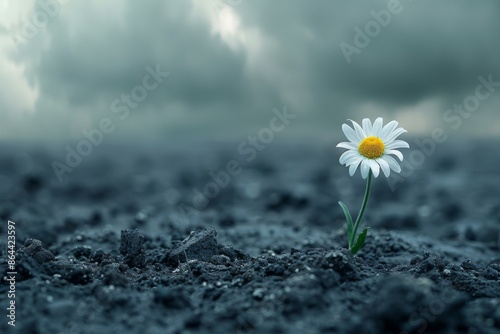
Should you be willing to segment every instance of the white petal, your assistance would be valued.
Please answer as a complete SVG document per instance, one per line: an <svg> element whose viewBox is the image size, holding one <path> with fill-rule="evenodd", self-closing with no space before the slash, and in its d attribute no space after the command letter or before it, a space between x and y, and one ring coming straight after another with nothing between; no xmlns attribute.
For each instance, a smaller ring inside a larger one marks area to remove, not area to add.
<svg viewBox="0 0 500 334"><path fill-rule="evenodd" d="M352 120L349 121L351 121L353 125L359 140L360 140L360 143L365 137L366 139L366 135L365 133L358 123Z"/></svg>
<svg viewBox="0 0 500 334"><path fill-rule="evenodd" d="M374 160L368 160L369 164L375 178L378 177L378 176L380 172L380 167L378 163Z"/></svg>
<svg viewBox="0 0 500 334"><path fill-rule="evenodd" d="M362 126L364 131L366 135L367 136L372 136L372 125L371 121L367 118L366 118L362 120Z"/></svg>
<svg viewBox="0 0 500 334"><path fill-rule="evenodd" d="M389 150L401 148L409 148L409 144L405 141L401 140L395 140L390 143L386 145L385 144L385 148Z"/></svg>
<svg viewBox="0 0 500 334"><path fill-rule="evenodd" d="M373 136L381 137L379 135L379 134L382 128L383 120L380 116L379 118L377 118L373 124L372 135Z"/></svg>
<svg viewBox="0 0 500 334"><path fill-rule="evenodd" d="M342 129L348 140L352 142L354 144L359 146L361 140L359 140L357 136L355 131L350 127L346 124L345 123L342 125Z"/></svg>
<svg viewBox="0 0 500 334"><path fill-rule="evenodd" d="M388 163L384 160L380 158L375 160L379 163L379 164L385 176L388 177L390 176L390 168Z"/></svg>
<svg viewBox="0 0 500 334"><path fill-rule="evenodd" d="M366 179L368 175L370 169L370 165L369 164L368 159L363 159L361 163L361 174L364 180L365 179Z"/></svg>
<svg viewBox="0 0 500 334"><path fill-rule="evenodd" d="M350 176L353 176L355 173L359 165L363 160L362 158L359 158L355 163L351 164L349 168L349 172Z"/></svg>
<svg viewBox="0 0 500 334"><path fill-rule="evenodd" d="M385 154L392 154L398 157L400 161L403 161L403 155L400 151L394 150L385 150Z"/></svg>
<svg viewBox="0 0 500 334"><path fill-rule="evenodd" d="M355 150L359 149L357 148L359 147L350 142L342 142L338 144L337 145L336 147Z"/></svg>
<svg viewBox="0 0 500 334"><path fill-rule="evenodd" d="M397 127L398 123L397 121L392 121L383 127L379 136L382 140L383 142L387 142L386 138L387 138L389 134L393 132Z"/></svg>
<svg viewBox="0 0 500 334"><path fill-rule="evenodd" d="M384 142L384 143L388 144L392 142L400 135L408 131L402 128L398 128L387 136Z"/></svg>
<svg viewBox="0 0 500 334"><path fill-rule="evenodd" d="M355 157L359 155L360 154L352 150L348 150L341 155L339 159L340 164L344 165L351 157Z"/></svg>
<svg viewBox="0 0 500 334"><path fill-rule="evenodd" d="M388 155L385 155L381 158L384 159L389 165L389 167L397 173L401 172L401 168L400 166L394 158Z"/></svg>
<svg viewBox="0 0 500 334"><path fill-rule="evenodd" d="M363 160L363 159L359 153L354 156L350 157L346 160L345 165L346 167L351 165L359 160Z"/></svg>

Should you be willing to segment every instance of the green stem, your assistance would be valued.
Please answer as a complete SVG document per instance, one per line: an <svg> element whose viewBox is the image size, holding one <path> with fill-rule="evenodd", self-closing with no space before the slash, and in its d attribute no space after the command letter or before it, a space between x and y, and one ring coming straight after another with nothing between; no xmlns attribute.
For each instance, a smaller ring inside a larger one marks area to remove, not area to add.
<svg viewBox="0 0 500 334"><path fill-rule="evenodd" d="M370 170L368 175L365 193L361 208L354 225L353 232L349 241L349 244L350 248L354 245L356 236L358 228L364 214L367 204L371 189L372 175L372 171Z"/></svg>

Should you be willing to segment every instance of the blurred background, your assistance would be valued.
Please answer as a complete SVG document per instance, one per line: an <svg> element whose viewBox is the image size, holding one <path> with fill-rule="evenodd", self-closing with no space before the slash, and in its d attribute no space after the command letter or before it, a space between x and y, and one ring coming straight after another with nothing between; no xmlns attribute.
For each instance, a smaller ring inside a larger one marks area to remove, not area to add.
<svg viewBox="0 0 500 334"><path fill-rule="evenodd" d="M97 128L104 117L110 119L116 127L106 138L106 142L132 140L161 140L176 142L193 138L239 141L269 124L273 108L284 108L298 116L282 136L319 141L334 141L341 137L340 125L347 119L381 116L396 119L413 135L429 136L433 128L442 127L449 136L498 136L500 93L498 88L477 104L469 99L471 113L445 112L475 93L479 76L500 83L500 3L494 0L477 2L465 1L317 1L313 3L301 0L214 0L166 1L0 0L0 137L4 142L17 141L47 143L62 152L68 141L84 138L81 131ZM163 73L156 79L149 72L157 70Z"/></svg>

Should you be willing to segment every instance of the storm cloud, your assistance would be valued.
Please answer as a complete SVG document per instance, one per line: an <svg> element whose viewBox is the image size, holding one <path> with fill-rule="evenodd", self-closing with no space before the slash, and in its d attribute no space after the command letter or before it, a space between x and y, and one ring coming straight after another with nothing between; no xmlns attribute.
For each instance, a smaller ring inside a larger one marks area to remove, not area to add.
<svg viewBox="0 0 500 334"><path fill-rule="evenodd" d="M402 125L415 133L424 134L441 125L445 111L473 94L480 76L500 82L500 20L500 4L496 1L342 1L264 0L122 1L45 0L16 2L0 0L0 79L3 88L0 93L0 137L5 138L61 138L81 136L81 130L95 126L104 116L118 121L115 136L142 137L161 136L172 137L200 135L230 138L265 125L272 115L272 109L285 106L300 116L288 132L299 135L333 136L347 118L357 119L382 115L400 120ZM170 75L134 107L126 121L120 122L113 110L112 103L142 83L150 68L158 67ZM483 101L459 133L498 134L500 92L499 88ZM358 50L347 57L340 45L350 45Z"/></svg>

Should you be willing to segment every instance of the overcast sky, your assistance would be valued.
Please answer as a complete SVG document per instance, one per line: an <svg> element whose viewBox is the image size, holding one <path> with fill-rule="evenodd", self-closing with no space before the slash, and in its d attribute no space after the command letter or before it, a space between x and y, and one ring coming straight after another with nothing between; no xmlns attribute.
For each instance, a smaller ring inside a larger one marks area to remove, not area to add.
<svg viewBox="0 0 500 334"><path fill-rule="evenodd" d="M435 127L444 127L457 134L491 135L500 133L500 86L491 92L482 87L482 94L490 93L466 117L454 112L447 116L464 118L461 126L451 130L455 122L442 120L446 110L474 95L481 76L500 83L500 1L419 1L401 0L400 5L387 1L219 0L134 1L44 0L0 0L0 138L79 138L82 130L96 127L103 118L110 118L116 125L114 136L147 137L156 136L175 137L195 135L231 138L268 125L273 108L286 108L298 116L289 132L299 135L326 137L338 135L341 125L347 118L357 120L367 117L395 118L412 133L426 135ZM137 97L146 92L145 99L126 102L121 98L132 93ZM159 70L163 73L155 79L149 72Z"/></svg>

